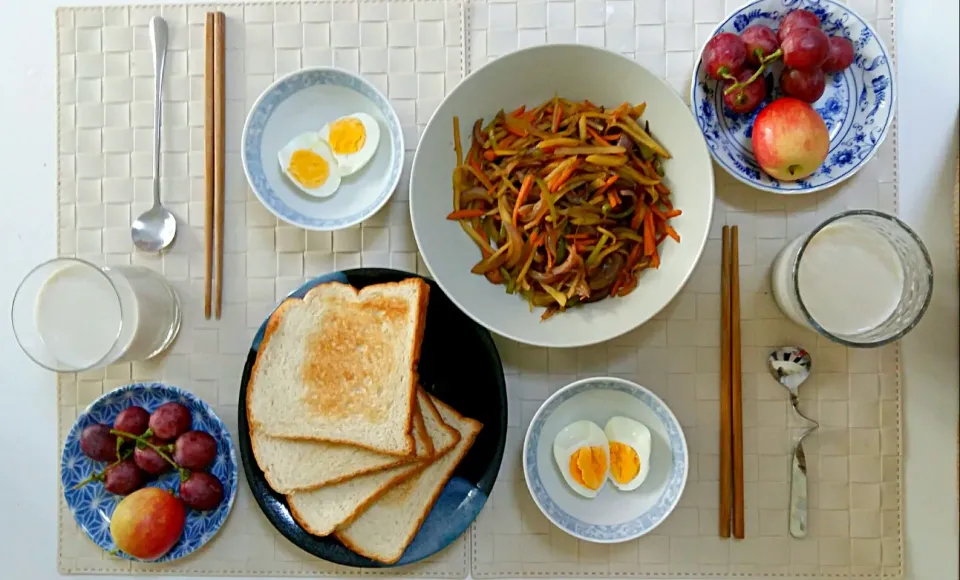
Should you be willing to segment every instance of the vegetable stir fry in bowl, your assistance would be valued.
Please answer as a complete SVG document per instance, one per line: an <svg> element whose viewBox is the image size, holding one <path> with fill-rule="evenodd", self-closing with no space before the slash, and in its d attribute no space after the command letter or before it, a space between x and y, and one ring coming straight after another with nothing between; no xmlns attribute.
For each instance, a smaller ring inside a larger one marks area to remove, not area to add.
<svg viewBox="0 0 960 580"><path fill-rule="evenodd" d="M515 52L492 62L470 75L442 101L420 138L410 178L410 212L417 244L425 265L444 292L470 317L494 332L530 345L569 347L598 343L628 332L652 318L678 294L693 273L707 239L714 202L713 170L704 140L688 108L672 88L636 62L602 49L577 45L544 45ZM714 292L714 277L705 269L703 292Z"/></svg>
<svg viewBox="0 0 960 580"><path fill-rule="evenodd" d="M668 221L683 214L671 202L669 189L663 181L662 159L671 156L649 133L649 123L639 124L646 104L634 106L626 102L609 111L588 101L575 103L556 97L528 111L524 105L508 114L501 110L485 128L481 119L473 124L471 146L464 159L458 117L453 119L454 146L457 160L453 173L453 211L447 218L458 222L479 247L483 257L470 271L485 276L492 283L505 285L507 293L519 292L532 306L546 306L542 320L568 308L612 296L625 296L636 288L640 271L661 265L657 246L668 237L679 243L680 237Z"/></svg>

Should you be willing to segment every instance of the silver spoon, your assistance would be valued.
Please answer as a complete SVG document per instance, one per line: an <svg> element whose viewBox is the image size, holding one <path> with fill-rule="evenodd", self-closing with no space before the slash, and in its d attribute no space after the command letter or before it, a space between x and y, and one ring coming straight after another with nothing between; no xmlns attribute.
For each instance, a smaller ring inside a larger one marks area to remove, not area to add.
<svg viewBox="0 0 960 580"><path fill-rule="evenodd" d="M175 216L161 205L160 196L160 163L161 129L162 89L168 37L166 21L156 15L149 22L155 81L154 106L155 110L154 127L153 206L133 222L131 232L134 245L141 250L151 252L160 252L169 246L175 238L177 225Z"/></svg>
<svg viewBox="0 0 960 580"><path fill-rule="evenodd" d="M812 363L809 353L800 347L781 347L771 353L768 359L770 371L780 384L789 390L791 404L795 414L812 425L800 435L795 445L791 460L791 474L789 524L790 535L795 538L804 538L807 533L807 469L805 455L802 444L804 439L819 427L818 423L801 412L799 408L798 390L801 384L808 378Z"/></svg>

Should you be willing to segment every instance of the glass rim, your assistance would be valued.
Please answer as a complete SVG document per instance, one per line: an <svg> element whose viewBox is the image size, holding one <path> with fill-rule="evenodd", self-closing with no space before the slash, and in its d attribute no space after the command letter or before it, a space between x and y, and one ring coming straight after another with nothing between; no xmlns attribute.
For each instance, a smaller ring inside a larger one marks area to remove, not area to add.
<svg viewBox="0 0 960 580"><path fill-rule="evenodd" d="M854 209L841 212L827 219L818 225L808 234L801 244L791 272L794 292L801 310L807 322L819 333L829 339L845 346L856 348L873 348L882 346L901 339L917 325L925 313L931 301L933 292L933 270L931 257L925 245L917 234L905 223L894 215L870 209ZM875 217L889 221L899 226L917 244L923 256L928 273L927 277L929 288L920 309L914 318L902 329L889 337L871 342L855 342L840 337L824 329L810 314L799 291L799 264L810 241L827 226L844 218L858 215Z"/></svg>
<svg viewBox="0 0 960 580"><path fill-rule="evenodd" d="M32 268L22 279L15 290L10 309L10 316L14 337L21 350L36 364L44 369L59 373L76 373L83 372L100 367L107 359L119 342L123 326L122 302L116 286L104 270L105 268L83 259L74 257L56 257L40 263ZM93 363L84 367L67 369L51 367L37 359L24 345L17 327L15 312L17 303L26 282L39 270L56 262L70 262L90 268L102 276L108 283L112 290L121 314L116 333L110 347L102 357Z"/></svg>

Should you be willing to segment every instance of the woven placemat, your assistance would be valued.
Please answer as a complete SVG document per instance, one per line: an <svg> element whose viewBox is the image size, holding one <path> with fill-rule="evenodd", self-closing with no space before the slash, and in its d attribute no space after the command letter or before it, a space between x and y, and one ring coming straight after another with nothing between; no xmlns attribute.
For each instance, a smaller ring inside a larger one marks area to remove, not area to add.
<svg viewBox="0 0 960 580"><path fill-rule="evenodd" d="M589 576L644 577L897 578L902 576L900 401L899 352L896 345L873 350L848 350L786 321L769 292L768 270L777 252L790 240L845 208L897 209L897 133L894 127L873 161L841 186L812 195L780 196L754 191L715 167L717 200L712 230L702 258L687 287L663 313L636 331L606 344L575 350L532 348L500 340L510 400L508 447L494 493L473 529L472 573L475 578ZM536 509L523 480L520 453L524 433L535 411L550 393L575 379L598 375L621 376L650 388L668 403L683 425L690 450L689 481L678 507L660 527L639 540L613 546L580 542L553 527ZM470 71L499 56L533 44L574 42L602 46L637 60L686 96L698 50L727 13L742 2L717 0L492 0L468 2L466 52ZM746 540L736 541L718 538L719 295L720 229L725 224L740 225ZM789 451L798 426L790 415L785 390L767 373L765 358L774 347L800 344L812 353L814 373L799 394L805 411L820 421L821 429L805 443L809 472L810 536L802 541L788 537ZM879 32L888 48L894 49L892 2L856 2L856 9ZM802 4L783 0L785 10Z"/></svg>
<svg viewBox="0 0 960 580"><path fill-rule="evenodd" d="M416 247L409 220L407 184L409 169L421 130L442 98L463 76L463 12L459 0L331 0L325 1L200 5L70 8L58 10L58 253L62 256L80 256L98 263L143 265L163 273L180 294L184 326L171 352L149 363L116 365L100 371L60 376L58 402L61 443L79 411L107 390L138 380L162 380L189 390L209 402L235 435L240 377L253 334L280 298L309 278L335 269L381 265L417 272ZM304 66L332 65L362 74L389 98L398 113L408 150L402 183L386 208L362 225L332 233L308 232L279 223L248 191L239 154L240 136L247 112L261 91L280 76ZM208 545L190 557L169 565L134 564L105 554L79 530L60 495L58 569L63 573L304 576L356 576L361 571L331 565L304 553L277 533L261 513L244 482L240 484L236 503L224 528ZM206 322L203 317L203 223L204 16L214 8L227 13L226 206L223 320ZM147 21L159 13L169 22L169 39L164 96L162 183L164 202L181 221L175 245L161 257L134 252L129 233L131 219L151 204L152 107L153 81ZM407 569L362 572L366 575L403 575L462 578L468 574L468 535L426 562Z"/></svg>

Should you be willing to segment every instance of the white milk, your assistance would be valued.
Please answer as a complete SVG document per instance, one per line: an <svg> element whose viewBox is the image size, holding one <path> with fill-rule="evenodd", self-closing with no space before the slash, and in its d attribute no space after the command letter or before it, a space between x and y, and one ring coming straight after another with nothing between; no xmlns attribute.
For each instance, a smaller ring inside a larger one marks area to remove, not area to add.
<svg viewBox="0 0 960 580"><path fill-rule="evenodd" d="M53 273L38 292L35 310L36 330L50 354L65 366L81 369L122 361L143 360L159 353L170 344L179 329L180 317L179 307L174 292L159 275L143 268L122 267L99 270L83 264L70 264Z"/></svg>
<svg viewBox="0 0 960 580"><path fill-rule="evenodd" d="M854 222L835 222L825 227L813 237L807 246L798 271L798 291L811 317L828 333L840 336L853 336L877 328L893 314L903 295L904 271L898 255L888 240L874 230ZM771 276L775 299L785 314L800 325L809 326L798 302L792 278L792 270L805 235L791 242L778 256L774 263Z"/></svg>

